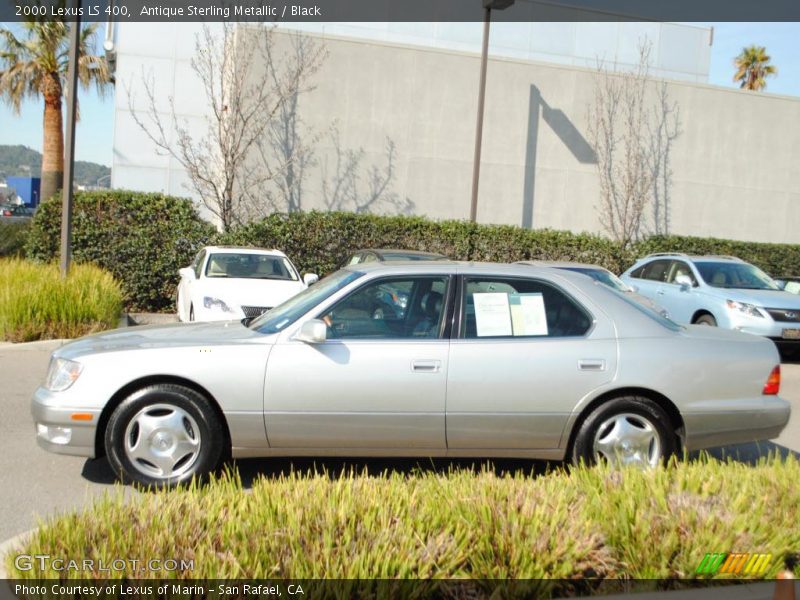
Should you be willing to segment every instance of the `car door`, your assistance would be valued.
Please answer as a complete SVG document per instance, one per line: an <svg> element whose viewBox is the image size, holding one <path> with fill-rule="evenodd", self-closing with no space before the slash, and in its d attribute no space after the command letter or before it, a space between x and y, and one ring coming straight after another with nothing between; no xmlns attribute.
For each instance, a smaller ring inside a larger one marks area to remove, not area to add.
<svg viewBox="0 0 800 600"><path fill-rule="evenodd" d="M697 281L690 266L685 261L673 260L670 266L665 283L658 288L656 302L665 309L673 320L680 323L689 323L695 310ZM692 287L681 286L674 281L678 275L686 275L692 280Z"/></svg>
<svg viewBox="0 0 800 600"><path fill-rule="evenodd" d="M460 288L460 324L458 337L451 344L446 413L448 450L480 449L539 449L559 447L565 426L575 406L591 391L613 379L616 369L617 344L613 326L606 316L597 309L593 313L557 284L539 279L483 276L463 278Z"/></svg>
<svg viewBox="0 0 800 600"><path fill-rule="evenodd" d="M632 279L631 283L635 286L637 293L648 298L654 302L659 304L660 291L668 276L671 263L671 259L660 259L653 260L631 274Z"/></svg>
<svg viewBox="0 0 800 600"><path fill-rule="evenodd" d="M277 448L315 448L358 453L367 449L390 449L411 453L445 449L445 400L450 341L445 333L445 314L450 304L450 276L424 275L372 279L317 316L327 324L328 340L315 344L299 341L288 335L274 346L269 357L265 381L264 416L270 446ZM393 298L401 298L406 293L405 306L388 306Z"/></svg>

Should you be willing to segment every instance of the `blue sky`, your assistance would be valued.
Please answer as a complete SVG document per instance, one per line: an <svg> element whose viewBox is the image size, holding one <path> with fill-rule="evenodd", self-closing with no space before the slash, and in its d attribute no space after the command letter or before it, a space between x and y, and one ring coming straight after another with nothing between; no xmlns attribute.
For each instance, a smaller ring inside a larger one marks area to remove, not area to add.
<svg viewBox="0 0 800 600"><path fill-rule="evenodd" d="M701 23L715 28L709 77L710 84L726 87L737 87L732 80L733 72L732 59L747 45L756 44L765 46L778 70L778 76L769 80L766 92L800 97L800 23ZM78 123L76 138L76 159L87 160L111 166L112 152L114 107L113 94L108 94L103 101L93 93L83 93L80 97L83 119ZM0 104L0 144L22 144L41 151L42 141L42 100L24 103L20 116L15 115L7 104ZM98 46L102 43L103 25L98 29Z"/></svg>

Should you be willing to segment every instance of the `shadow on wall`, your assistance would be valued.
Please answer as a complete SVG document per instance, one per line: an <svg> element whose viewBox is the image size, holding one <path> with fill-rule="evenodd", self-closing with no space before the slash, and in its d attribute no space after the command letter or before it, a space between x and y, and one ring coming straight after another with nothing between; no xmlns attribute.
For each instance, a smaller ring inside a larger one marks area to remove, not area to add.
<svg viewBox="0 0 800 600"><path fill-rule="evenodd" d="M597 164L597 157L595 151L565 113L560 109L551 107L542 97L541 93L537 86L531 84L529 95L528 124L525 163L525 177L523 193L523 207L521 225L526 228L533 228L533 219L535 184L535 174L540 117L553 131L570 151L575 158L582 164Z"/></svg>

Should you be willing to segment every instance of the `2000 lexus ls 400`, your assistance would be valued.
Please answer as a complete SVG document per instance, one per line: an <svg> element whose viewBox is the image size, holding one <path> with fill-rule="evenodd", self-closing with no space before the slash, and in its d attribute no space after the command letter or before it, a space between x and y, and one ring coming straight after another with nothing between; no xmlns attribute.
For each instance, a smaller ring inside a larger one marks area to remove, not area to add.
<svg viewBox="0 0 800 600"><path fill-rule="evenodd" d="M585 460L651 466L683 448L691 449L777 437L789 419L790 405L778 396L780 378L779 357L772 341L748 334L699 326L679 326L585 275L524 265L422 262L358 265L342 269L245 326L237 321L123 329L82 338L54 351L45 384L36 391L32 406L39 444L50 451L91 457L106 454L112 467L128 480L153 485L173 484L212 470L225 456L474 456ZM375 311L394 298L405 298L392 310Z"/></svg>

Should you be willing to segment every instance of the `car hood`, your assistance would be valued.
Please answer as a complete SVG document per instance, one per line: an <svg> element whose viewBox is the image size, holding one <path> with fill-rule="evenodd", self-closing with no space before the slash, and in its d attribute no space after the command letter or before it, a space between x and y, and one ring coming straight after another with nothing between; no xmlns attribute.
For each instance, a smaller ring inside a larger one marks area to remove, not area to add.
<svg viewBox="0 0 800 600"><path fill-rule="evenodd" d="M210 296L225 301L227 305L273 307L305 289L305 285L299 281L260 279L228 278L205 278L199 281L198 291L204 296Z"/></svg>
<svg viewBox="0 0 800 600"><path fill-rule="evenodd" d="M225 321L221 322L139 326L117 329L84 337L64 345L55 352L55 356L72 359L89 354L149 348L224 345L231 344L270 343L275 336L262 334L246 327L238 321Z"/></svg>
<svg viewBox="0 0 800 600"><path fill-rule="evenodd" d="M726 295L726 299L734 300L738 302L747 303L767 308L777 308L795 310L800 311L800 298L795 294L779 290L750 290L730 288L718 288L718 293Z"/></svg>

